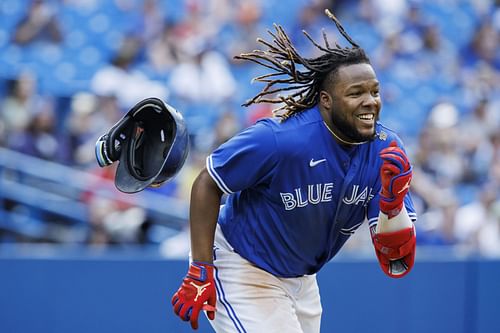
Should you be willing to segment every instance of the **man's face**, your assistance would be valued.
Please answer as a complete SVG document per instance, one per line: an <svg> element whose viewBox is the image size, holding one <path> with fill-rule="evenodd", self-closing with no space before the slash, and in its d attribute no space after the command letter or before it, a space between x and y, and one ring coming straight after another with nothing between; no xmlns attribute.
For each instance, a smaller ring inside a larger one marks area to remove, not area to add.
<svg viewBox="0 0 500 333"><path fill-rule="evenodd" d="M353 142L359 142L368 140L373 138L375 134L375 123L378 119L382 103L379 94L379 83L371 64L361 64L345 65L338 69L333 81L336 82L326 87L321 96L320 102L330 115L333 129L342 137Z"/></svg>

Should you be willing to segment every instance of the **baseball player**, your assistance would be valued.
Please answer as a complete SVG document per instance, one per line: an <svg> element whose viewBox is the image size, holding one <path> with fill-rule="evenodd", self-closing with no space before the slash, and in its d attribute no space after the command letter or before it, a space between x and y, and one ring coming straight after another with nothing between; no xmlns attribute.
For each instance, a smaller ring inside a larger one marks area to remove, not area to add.
<svg viewBox="0 0 500 333"><path fill-rule="evenodd" d="M267 84L262 91L244 105L261 102L282 103L274 118L262 120L233 137L208 156L206 165L193 184L190 209L191 259L187 275L171 300L175 313L196 330L200 311L204 309L216 333L254 332L320 333L321 303L315 274L333 257L365 220L369 223L375 252L384 273L393 278L400 278L410 271L414 263L416 215L409 192L412 168L401 141L395 133L378 122L381 104L378 80L366 54L347 34L338 20L327 10L327 14L352 47L331 46L324 33L324 47L305 34L322 53L318 58L304 58L299 54L282 28L276 25L272 42L258 40L269 49L265 52L259 50L237 57L261 64L273 71L255 79ZM220 208L222 194L228 195L225 204Z"/></svg>

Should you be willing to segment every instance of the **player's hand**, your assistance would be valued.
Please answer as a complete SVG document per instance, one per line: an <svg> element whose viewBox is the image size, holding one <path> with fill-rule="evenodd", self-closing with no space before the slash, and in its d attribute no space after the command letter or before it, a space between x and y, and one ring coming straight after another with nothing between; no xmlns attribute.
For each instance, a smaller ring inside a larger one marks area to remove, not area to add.
<svg viewBox="0 0 500 333"><path fill-rule="evenodd" d="M405 152L399 147L395 141L391 141L390 146L380 151L380 156L383 160L380 172L382 186L380 194L380 210L384 213L388 215L389 219L399 214L403 206L404 198L409 189L412 177L412 167Z"/></svg>
<svg viewBox="0 0 500 333"><path fill-rule="evenodd" d="M172 304L174 308L174 312L184 321L190 321L192 328L197 329L200 310L206 310L209 319L212 320L215 318L216 304L216 291L214 279L214 265L201 262L192 262L182 284L172 298Z"/></svg>

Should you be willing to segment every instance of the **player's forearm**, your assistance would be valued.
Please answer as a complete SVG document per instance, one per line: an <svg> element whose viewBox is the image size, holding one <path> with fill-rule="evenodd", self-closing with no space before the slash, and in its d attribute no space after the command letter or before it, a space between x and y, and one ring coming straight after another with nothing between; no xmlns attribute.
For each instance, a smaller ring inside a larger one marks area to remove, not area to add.
<svg viewBox="0 0 500 333"><path fill-rule="evenodd" d="M411 219L408 214L404 205L401 210L396 216L395 216L390 219L385 213L381 212L380 211L376 230L377 233L392 232L412 227L412 223Z"/></svg>
<svg viewBox="0 0 500 333"><path fill-rule="evenodd" d="M213 249L214 237L222 193L210 176L205 168L198 176L193 185L191 194L190 215L191 254L193 261L213 262Z"/></svg>

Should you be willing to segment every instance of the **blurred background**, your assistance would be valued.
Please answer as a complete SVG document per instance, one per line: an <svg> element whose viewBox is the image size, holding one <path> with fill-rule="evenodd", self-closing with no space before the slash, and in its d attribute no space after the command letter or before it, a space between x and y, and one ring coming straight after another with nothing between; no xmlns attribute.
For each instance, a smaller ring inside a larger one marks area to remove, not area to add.
<svg viewBox="0 0 500 333"><path fill-rule="evenodd" d="M383 103L381 121L401 135L414 166L412 193L419 217L417 224L418 255L414 274L400 281L388 281L378 270L368 230L361 228L319 276L323 292L325 332L379 332L369 318L382 318L386 313L377 311L379 303L406 300L411 332L500 332L499 288L500 271L500 0L295 0L285 1L271 0L0 0L0 296L0 331L9 332L45 331L50 332L189 332L171 313L168 302L185 272L189 245L187 221L190 187L212 149L258 119L270 116L273 105L240 106L263 87L250 81L263 71L256 65L235 60L233 56L259 48L256 37L270 38L266 31L275 23L282 25L303 55L314 56L318 50L301 34L304 29L320 43L323 28L331 40L346 45L322 11L331 8L353 39L366 50L380 80ZM191 138L191 152L178 176L166 186L127 196L113 188L114 167L99 169L94 156L94 142L140 99L151 96L162 98L185 115ZM407 325L403 319L379 327L389 333ZM368 318L368 324L357 323L358 314Z"/></svg>

